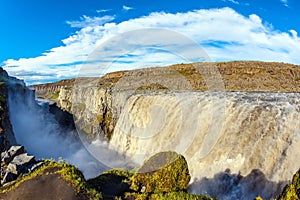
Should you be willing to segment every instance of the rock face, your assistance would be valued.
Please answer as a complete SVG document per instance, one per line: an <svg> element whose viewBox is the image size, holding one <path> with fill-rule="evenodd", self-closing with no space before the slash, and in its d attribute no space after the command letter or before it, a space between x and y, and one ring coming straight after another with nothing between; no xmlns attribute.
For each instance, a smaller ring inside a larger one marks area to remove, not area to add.
<svg viewBox="0 0 300 200"><path fill-rule="evenodd" d="M279 200L299 200L300 198L300 170L293 176L292 183L286 186L281 194L278 199Z"/></svg>
<svg viewBox="0 0 300 200"><path fill-rule="evenodd" d="M142 165L142 166L132 178L132 182L131 189L137 192L148 193L178 192L179 191L187 191L189 181L191 177L190 176L187 163L184 157L174 152L162 152L153 156Z"/></svg>

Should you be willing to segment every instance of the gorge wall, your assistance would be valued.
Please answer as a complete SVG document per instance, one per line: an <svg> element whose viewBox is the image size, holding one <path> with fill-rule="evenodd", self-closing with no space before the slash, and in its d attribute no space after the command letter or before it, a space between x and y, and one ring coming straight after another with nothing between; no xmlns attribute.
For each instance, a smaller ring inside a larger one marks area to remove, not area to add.
<svg viewBox="0 0 300 200"><path fill-rule="evenodd" d="M188 91L192 90L227 91L288 92L300 92L300 70L299 66L284 63L262 62L249 62L238 61L234 62L204 63L182 64L174 65L167 67L161 67L115 72L107 74L100 78L79 78L67 80L63 80L55 83L36 85L31 87L35 92L37 97L44 98L56 102L59 107L75 115L77 128L83 130L91 140L100 135L105 135L109 140L112 135L122 109L126 101L131 95L135 93L159 91ZM219 77L214 74L220 75Z"/></svg>

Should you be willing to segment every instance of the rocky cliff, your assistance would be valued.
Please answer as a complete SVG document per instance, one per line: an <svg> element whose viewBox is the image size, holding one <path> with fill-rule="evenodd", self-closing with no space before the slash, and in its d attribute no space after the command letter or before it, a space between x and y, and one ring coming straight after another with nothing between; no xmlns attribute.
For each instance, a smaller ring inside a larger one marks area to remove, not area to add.
<svg viewBox="0 0 300 200"><path fill-rule="evenodd" d="M22 88L25 84L21 81L13 77L8 76L7 72L1 68L0 69L0 140L1 150L4 150L8 148L12 145L16 144L16 141L13 132L12 126L10 121L8 105L8 92L10 88L15 86L19 88Z"/></svg>
<svg viewBox="0 0 300 200"><path fill-rule="evenodd" d="M87 133L88 138L92 139L101 133L110 139L115 126L125 102L131 95L142 92L144 92L179 90L183 91L190 90L231 91L284 92L300 92L300 66L282 63L264 62L249 62L239 61L237 62L198 63L188 64L180 64L167 67L160 67L110 73L100 78L79 78L46 84L36 85L31 87L35 92L37 97L44 98L57 102L58 106L74 115L76 119L77 128Z"/></svg>

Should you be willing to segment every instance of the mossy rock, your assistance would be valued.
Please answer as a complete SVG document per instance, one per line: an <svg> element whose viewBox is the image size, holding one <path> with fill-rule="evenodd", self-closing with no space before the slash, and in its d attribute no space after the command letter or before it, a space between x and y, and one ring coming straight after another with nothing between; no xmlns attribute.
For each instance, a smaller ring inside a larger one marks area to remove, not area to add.
<svg viewBox="0 0 300 200"><path fill-rule="evenodd" d="M300 168L299 170L293 177L292 183L286 186L281 194L278 199L279 200L300 200Z"/></svg>
<svg viewBox="0 0 300 200"><path fill-rule="evenodd" d="M72 165L64 162L60 163L54 162L56 161L45 160L43 165L41 167L27 175L21 176L14 182L8 185L4 186L0 188L0 199L11 199L11 197L19 197L20 195L24 195L24 199L29 199L29 195L36 199L36 196L40 196L39 199L60 199L58 198L67 199L91 199L98 200L103 199L101 194L94 189L89 187L81 171ZM48 185L42 185L46 183ZM62 197L57 195L63 195Z"/></svg>
<svg viewBox="0 0 300 200"><path fill-rule="evenodd" d="M175 152L162 152L153 156L148 160L146 161L132 178L132 183L130 188L136 192L151 193L177 192L180 191L187 191L189 181L191 177L190 176L187 163L184 157L180 155Z"/></svg>

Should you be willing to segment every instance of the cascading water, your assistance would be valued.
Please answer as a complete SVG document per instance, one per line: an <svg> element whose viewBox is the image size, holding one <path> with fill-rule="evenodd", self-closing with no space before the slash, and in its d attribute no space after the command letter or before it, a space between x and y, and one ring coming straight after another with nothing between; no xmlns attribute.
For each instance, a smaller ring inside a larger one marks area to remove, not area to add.
<svg viewBox="0 0 300 200"><path fill-rule="evenodd" d="M223 199L252 199L259 195L267 199L274 197L280 192L285 184L299 168L300 146L300 93L268 93L246 92L176 92L147 92L130 96L121 111L111 139L109 145L99 139L87 145L88 149L100 162L109 167L136 167L135 163L140 164L150 156L158 152L170 150L183 154L187 159L192 177L190 191L196 193L206 194ZM34 99L34 94L28 91L24 93L11 90L9 96L9 102L10 116L17 142L25 146L28 151L40 158L56 158L61 157L78 166L84 173L86 177L92 177L98 175L105 168L96 160L73 137L74 133L65 131L55 120L53 115L49 113L47 109L37 105Z"/></svg>
<svg viewBox="0 0 300 200"><path fill-rule="evenodd" d="M141 94L131 96L119 118L110 143L110 148L120 152L136 162L140 163L154 153L169 150L176 151L184 155L188 161L190 172L193 178L190 187L190 192L208 194L223 199L252 199L259 195L267 199L276 197L285 184L300 167L300 111L300 93L271 93L237 92L177 92L172 93Z"/></svg>
<svg viewBox="0 0 300 200"><path fill-rule="evenodd" d="M12 87L9 92L9 98L8 98L10 118L17 143L24 145L27 151L40 159L59 159L60 157L73 164L83 171L86 178L94 177L104 170L104 168L84 147L76 137L76 130L65 129L56 121L54 115L49 112L49 106L46 102L39 106L35 100L34 93L26 88L18 89L16 87Z"/></svg>

